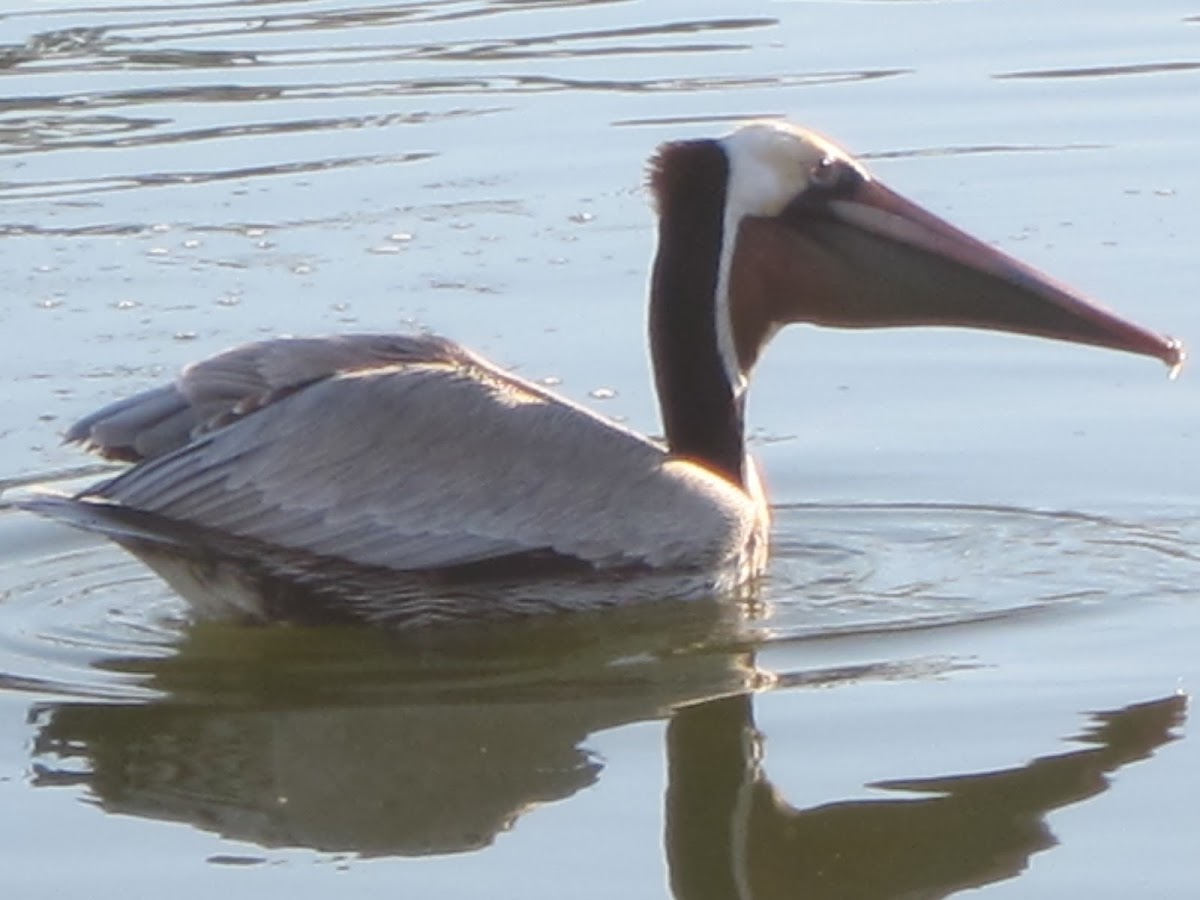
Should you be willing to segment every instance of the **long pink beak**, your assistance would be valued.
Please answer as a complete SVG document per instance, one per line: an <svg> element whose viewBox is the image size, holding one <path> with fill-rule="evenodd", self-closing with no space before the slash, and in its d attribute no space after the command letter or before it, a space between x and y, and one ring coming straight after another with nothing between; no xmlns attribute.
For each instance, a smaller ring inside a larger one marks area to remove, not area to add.
<svg viewBox="0 0 1200 900"><path fill-rule="evenodd" d="M1127 321L1040 272L979 241L871 179L865 179L848 192L822 201L798 203L776 218L747 220L739 237L754 248L745 260L735 261L735 277L763 265L750 280L777 297L769 314L776 322L807 322L837 327L960 326L1026 334L1110 348L1155 357L1176 371L1187 355L1181 342Z"/></svg>

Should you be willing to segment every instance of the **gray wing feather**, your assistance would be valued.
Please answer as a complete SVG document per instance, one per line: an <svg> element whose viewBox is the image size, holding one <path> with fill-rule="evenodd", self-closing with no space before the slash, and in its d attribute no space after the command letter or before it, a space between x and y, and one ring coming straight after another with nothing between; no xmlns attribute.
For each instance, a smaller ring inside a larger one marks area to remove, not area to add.
<svg viewBox="0 0 1200 900"><path fill-rule="evenodd" d="M75 423L65 436L66 442L78 442L106 457L133 461L161 455L186 443L195 425L194 417L189 412L186 401L174 385L167 385L118 401Z"/></svg>
<svg viewBox="0 0 1200 900"><path fill-rule="evenodd" d="M451 342L433 336L407 335L353 334L323 338L286 338L245 344L184 368L173 384L156 388L111 404L75 423L63 436L66 442L78 443L106 458L133 461L152 459L177 450L202 433L227 424L310 383L340 373L426 360L471 360L471 354Z"/></svg>
<svg viewBox="0 0 1200 900"><path fill-rule="evenodd" d="M494 367L453 344L435 339L364 336L347 340L274 342L236 350L187 369L176 387L203 416L189 444L138 466L93 490L91 495L172 518L301 550L405 570L441 568L532 550L549 550L601 565L711 566L739 551L754 520L743 493L691 463L669 459L661 447ZM239 390L251 397L229 402Z"/></svg>

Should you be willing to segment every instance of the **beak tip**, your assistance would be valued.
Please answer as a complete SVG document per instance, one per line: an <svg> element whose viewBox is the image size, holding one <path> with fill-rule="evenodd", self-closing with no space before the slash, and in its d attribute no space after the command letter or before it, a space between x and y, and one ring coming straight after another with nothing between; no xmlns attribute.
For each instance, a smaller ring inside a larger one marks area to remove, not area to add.
<svg viewBox="0 0 1200 900"><path fill-rule="evenodd" d="M1187 351L1183 342L1175 338L1166 338L1166 349L1161 358L1169 368L1168 377L1173 380L1177 378L1187 360Z"/></svg>

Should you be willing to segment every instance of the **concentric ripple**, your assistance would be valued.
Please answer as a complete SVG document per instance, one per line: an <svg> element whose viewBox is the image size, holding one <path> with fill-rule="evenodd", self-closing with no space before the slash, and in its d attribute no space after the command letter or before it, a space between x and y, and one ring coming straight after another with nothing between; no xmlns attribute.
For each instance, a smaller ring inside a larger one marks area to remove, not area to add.
<svg viewBox="0 0 1200 900"><path fill-rule="evenodd" d="M114 547L20 513L0 514L0 688L60 696L123 700L154 696L139 677L121 669L120 661L131 658L157 658L171 654L186 622L184 607L160 581L135 560Z"/></svg>
<svg viewBox="0 0 1200 900"><path fill-rule="evenodd" d="M1185 521L1126 521L1071 512L1041 511L1014 507L907 503L903 504L799 504L776 509L774 556L765 598L769 605L771 634L786 639L845 633L903 630L968 623L1093 604L1195 597L1200 583L1200 528Z"/></svg>
<svg viewBox="0 0 1200 900"><path fill-rule="evenodd" d="M1180 522L1133 523L1083 515L998 507L900 504L896 505L789 505L776 509L774 560L751 625L755 640L790 641L850 634L867 635L992 621L1042 611L1065 612L1100 603L1160 602L1195 596L1200 574L1195 527ZM136 560L111 545L14 511L0 514L0 687L45 695L129 701L157 696L163 687L151 675L187 643L191 666L229 673L254 662L237 659L239 645L252 657L301 654L322 682L353 677L348 665L374 690L380 680L425 682L446 673L447 658L427 665L384 640L366 642L380 651L376 660L362 664L363 640L314 639L296 633L239 637L235 626L197 641L185 604ZM656 634L688 644L688 653L725 655L748 638L744 629L706 629L712 610L665 604L661 616L601 617L545 626L517 637L470 639L470 652L450 654L455 680L490 678L496 668L534 666L536 655L595 654L611 660L638 646L637 655L675 655L680 649L656 647ZM476 658L490 647L497 654L490 668ZM204 686L186 678L192 691Z"/></svg>

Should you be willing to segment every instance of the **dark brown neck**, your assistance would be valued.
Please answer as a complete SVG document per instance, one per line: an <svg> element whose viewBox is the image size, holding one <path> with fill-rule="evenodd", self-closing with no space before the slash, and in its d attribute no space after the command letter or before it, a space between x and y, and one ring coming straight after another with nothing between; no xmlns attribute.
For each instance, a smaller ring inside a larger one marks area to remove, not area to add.
<svg viewBox="0 0 1200 900"><path fill-rule="evenodd" d="M718 346L717 315L718 276L722 247L728 163L725 152L715 140L672 143L663 148L652 165L651 182L659 211L659 241L650 287L650 338L657 390L668 447L672 454L693 459L744 487L743 404L730 383Z"/></svg>

